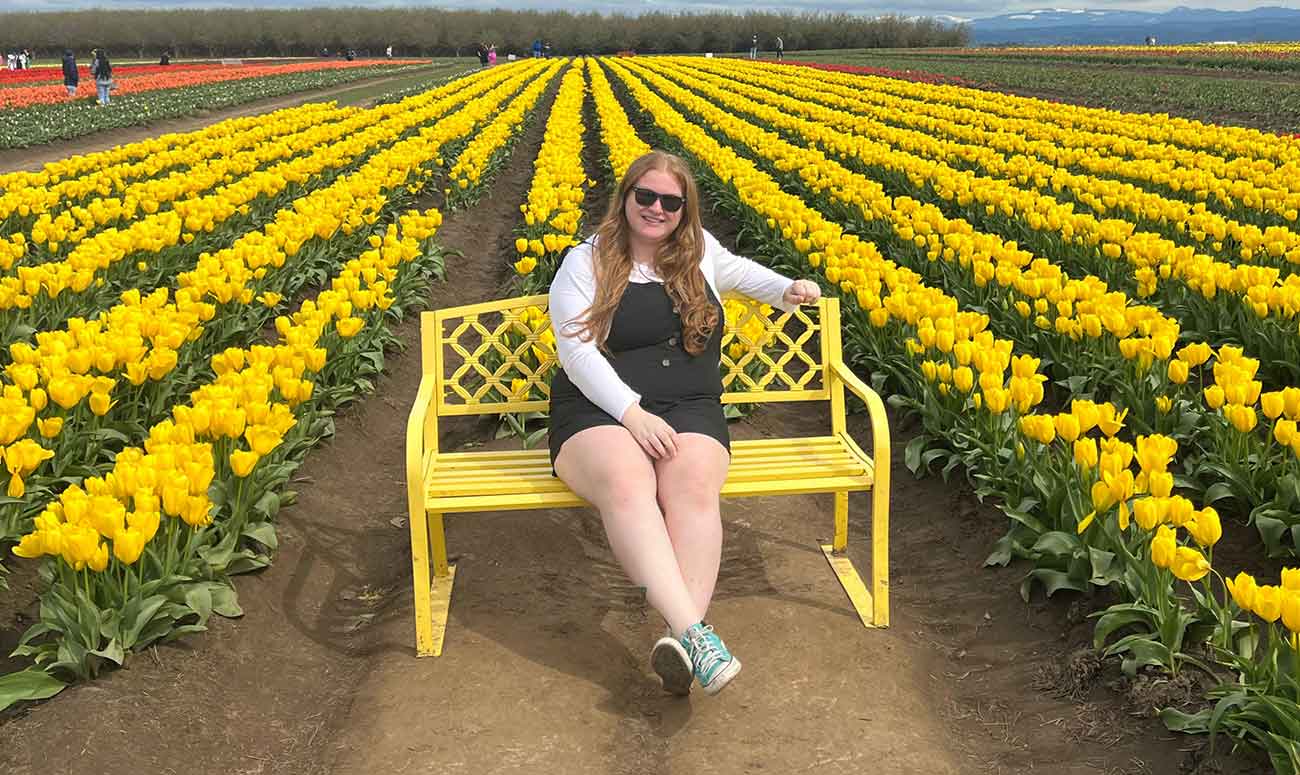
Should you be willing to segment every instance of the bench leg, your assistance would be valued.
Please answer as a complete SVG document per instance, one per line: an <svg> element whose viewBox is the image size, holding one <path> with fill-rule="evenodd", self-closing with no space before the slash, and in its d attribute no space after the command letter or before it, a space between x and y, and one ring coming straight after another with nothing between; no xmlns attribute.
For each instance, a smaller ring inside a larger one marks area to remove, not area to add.
<svg viewBox="0 0 1300 775"><path fill-rule="evenodd" d="M835 492L835 518L833 543L820 546L823 553L863 624L867 627L879 626L876 615L876 603L846 553L848 521L848 492Z"/></svg>
<svg viewBox="0 0 1300 775"><path fill-rule="evenodd" d="M873 624L877 627L889 627L889 515L890 490L888 477L877 474L876 486L872 490L872 567L874 604L873 613Z"/></svg>
<svg viewBox="0 0 1300 775"><path fill-rule="evenodd" d="M412 512L409 517L412 547L417 656L441 656L456 566L448 564L442 513L427 514L421 509Z"/></svg>

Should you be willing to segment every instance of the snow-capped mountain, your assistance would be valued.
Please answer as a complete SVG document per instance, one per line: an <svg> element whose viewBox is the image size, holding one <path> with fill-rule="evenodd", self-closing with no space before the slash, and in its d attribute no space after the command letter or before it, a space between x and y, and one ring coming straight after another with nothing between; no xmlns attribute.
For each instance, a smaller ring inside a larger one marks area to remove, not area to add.
<svg viewBox="0 0 1300 775"><path fill-rule="evenodd" d="M1266 7L1243 11L1226 11L1183 7L1159 13L1110 9L1041 9L978 19L970 23L973 44L1142 44L1147 36L1155 36L1158 43L1186 43L1220 41L1242 42L1292 40L1300 39L1300 10L1277 7Z"/></svg>

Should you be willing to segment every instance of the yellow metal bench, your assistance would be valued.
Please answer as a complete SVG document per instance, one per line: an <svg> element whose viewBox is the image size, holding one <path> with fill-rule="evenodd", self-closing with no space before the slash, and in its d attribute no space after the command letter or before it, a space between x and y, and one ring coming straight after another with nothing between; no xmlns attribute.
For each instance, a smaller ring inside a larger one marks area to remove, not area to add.
<svg viewBox="0 0 1300 775"><path fill-rule="evenodd" d="M790 313L772 312L752 302L731 302L722 348L723 404L750 404L773 401L828 401L832 426L824 436L732 441L732 461L722 497L834 492L833 539L821 548L865 626L888 626L888 522L890 438L883 404L879 396L842 363L839 299L826 298ZM550 375L556 364L543 295L423 312L421 323L423 377L407 425L407 484L413 567L417 649L420 656L441 654L456 568L448 562L443 518L445 514L580 506L584 503L552 474L547 449L444 451L438 449L438 421L440 417L547 411ZM849 492L872 490L872 590L867 589L846 554ZM861 397L868 409L873 438L873 456L868 456L846 432L845 389Z"/></svg>

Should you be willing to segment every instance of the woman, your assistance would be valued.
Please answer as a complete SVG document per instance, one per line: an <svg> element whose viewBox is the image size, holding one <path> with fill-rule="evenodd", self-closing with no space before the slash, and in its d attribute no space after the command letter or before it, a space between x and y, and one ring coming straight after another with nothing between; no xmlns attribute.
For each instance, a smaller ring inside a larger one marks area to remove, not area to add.
<svg viewBox="0 0 1300 775"><path fill-rule="evenodd" d="M62 58L62 69L64 84L70 98L75 98L79 82L79 75L74 53L69 49L65 49Z"/></svg>
<svg viewBox="0 0 1300 775"><path fill-rule="evenodd" d="M112 75L112 67L106 52L101 49L97 49L91 67L91 74L95 80L98 98L98 105L107 106L110 101L110 92L113 84Z"/></svg>
<svg viewBox="0 0 1300 775"><path fill-rule="evenodd" d="M698 190L687 165L678 157L656 150L636 160L627 171L595 236L570 250L551 285L549 305L561 368L551 383L550 454L556 475L599 511L614 555L634 583L645 588L648 602L664 617L671 632L652 647L651 663L670 693L687 695L695 678L709 695L721 690L741 668L705 619L720 564L722 533L719 498L729 463L729 436L721 404L720 349L724 319L720 297L732 290L787 310L819 299L820 287L808 280L792 281L725 249L701 227Z"/></svg>

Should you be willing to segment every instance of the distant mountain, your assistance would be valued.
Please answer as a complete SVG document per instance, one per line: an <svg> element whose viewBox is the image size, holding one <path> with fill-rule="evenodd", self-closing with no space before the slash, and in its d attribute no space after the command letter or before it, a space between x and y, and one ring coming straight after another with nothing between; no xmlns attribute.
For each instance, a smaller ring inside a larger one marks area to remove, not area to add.
<svg viewBox="0 0 1300 775"><path fill-rule="evenodd" d="M1147 36L1154 35L1160 44L1235 41L1239 42L1300 40L1300 10L1277 7L1265 7L1244 11L1224 11L1183 7L1178 7L1162 13L1098 9L1094 10L1044 9L976 19L970 23L973 45L1010 44L1043 45L1066 44L1142 44Z"/></svg>

